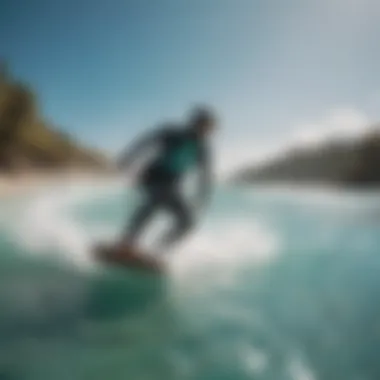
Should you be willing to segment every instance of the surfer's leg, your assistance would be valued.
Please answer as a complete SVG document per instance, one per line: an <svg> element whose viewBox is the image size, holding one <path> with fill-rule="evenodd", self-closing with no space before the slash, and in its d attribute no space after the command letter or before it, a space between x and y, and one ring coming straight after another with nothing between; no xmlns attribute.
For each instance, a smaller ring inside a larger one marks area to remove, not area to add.
<svg viewBox="0 0 380 380"><path fill-rule="evenodd" d="M127 229L122 238L121 239L129 244L134 245L136 241L139 237L157 209L158 205L154 197L148 197L142 205L135 210L129 222Z"/></svg>
<svg viewBox="0 0 380 380"><path fill-rule="evenodd" d="M160 248L168 248L185 236L192 228L194 223L190 209L182 198L179 194L172 192L165 202L165 208L173 215L175 219L174 224L171 230L165 235L160 244Z"/></svg>

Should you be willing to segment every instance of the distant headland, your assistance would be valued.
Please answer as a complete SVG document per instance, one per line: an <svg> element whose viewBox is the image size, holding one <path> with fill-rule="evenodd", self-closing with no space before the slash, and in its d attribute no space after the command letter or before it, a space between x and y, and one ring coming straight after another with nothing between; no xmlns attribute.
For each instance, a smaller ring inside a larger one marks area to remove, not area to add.
<svg viewBox="0 0 380 380"><path fill-rule="evenodd" d="M368 188L380 187L380 131L377 125L368 133L355 139L330 141L315 147L293 149L279 156L260 165L250 165L235 172L231 179L232 182L242 184L284 182L298 184L308 184L313 183L331 185L341 187Z"/></svg>

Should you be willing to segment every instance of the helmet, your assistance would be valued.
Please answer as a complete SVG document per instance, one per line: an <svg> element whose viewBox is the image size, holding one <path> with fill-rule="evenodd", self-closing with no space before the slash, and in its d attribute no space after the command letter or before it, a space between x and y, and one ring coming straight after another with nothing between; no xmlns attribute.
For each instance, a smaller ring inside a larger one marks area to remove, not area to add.
<svg viewBox="0 0 380 380"><path fill-rule="evenodd" d="M194 107L190 114L190 121L192 125L211 125L215 123L216 121L216 117L212 111L208 108L203 106Z"/></svg>

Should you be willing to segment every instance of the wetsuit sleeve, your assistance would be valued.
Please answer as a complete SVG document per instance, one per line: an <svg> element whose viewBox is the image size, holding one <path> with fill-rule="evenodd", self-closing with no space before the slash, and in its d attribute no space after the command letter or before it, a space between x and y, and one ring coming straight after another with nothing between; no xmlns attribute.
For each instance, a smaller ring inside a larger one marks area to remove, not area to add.
<svg viewBox="0 0 380 380"><path fill-rule="evenodd" d="M213 179L213 174L211 161L210 152L207 146L203 145L201 148L199 158L199 189L198 200L201 206L204 206L210 199L211 194L214 180Z"/></svg>
<svg viewBox="0 0 380 380"><path fill-rule="evenodd" d="M169 127L160 127L155 130L149 132L144 135L138 139L132 142L133 143L122 152L117 160L117 164L119 168L128 168L138 157L144 150L162 142L165 139L169 132Z"/></svg>

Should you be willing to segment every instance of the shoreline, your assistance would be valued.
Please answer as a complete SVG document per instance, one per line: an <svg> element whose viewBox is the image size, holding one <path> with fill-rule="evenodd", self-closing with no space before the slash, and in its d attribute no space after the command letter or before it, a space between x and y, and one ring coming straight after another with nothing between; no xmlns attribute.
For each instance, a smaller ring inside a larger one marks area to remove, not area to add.
<svg viewBox="0 0 380 380"><path fill-rule="evenodd" d="M126 186L132 184L128 174L112 171L80 170L56 170L52 171L34 171L15 173L0 173L0 200L8 197L22 195L31 191L39 190L45 186L51 186L57 184L72 184L76 185L99 184L99 181L122 183ZM299 190L305 191L316 190L333 193L363 193L380 194L380 186L357 187L353 186L344 186L330 183L318 182L299 183L295 182L279 181L257 181L252 183L229 181L222 181L218 184L223 184L229 187L237 188L245 190L250 189L257 189L294 191Z"/></svg>
<svg viewBox="0 0 380 380"><path fill-rule="evenodd" d="M297 192L306 193L316 193L314 192L337 195L362 195L380 197L380 186L343 186L343 185L325 182L306 182L274 181L258 181L254 183L229 183L229 186L240 189L244 191L257 190L264 190L267 192L292 192L296 194Z"/></svg>
<svg viewBox="0 0 380 380"><path fill-rule="evenodd" d="M73 171L48 171L19 173L10 174L0 173L0 197L1 199L24 194L24 193L40 189L45 186L49 186L53 184L62 183L68 183L72 182L76 184L83 184L90 183L95 181L104 180L126 181L126 177L119 173L109 172L78 170Z"/></svg>

